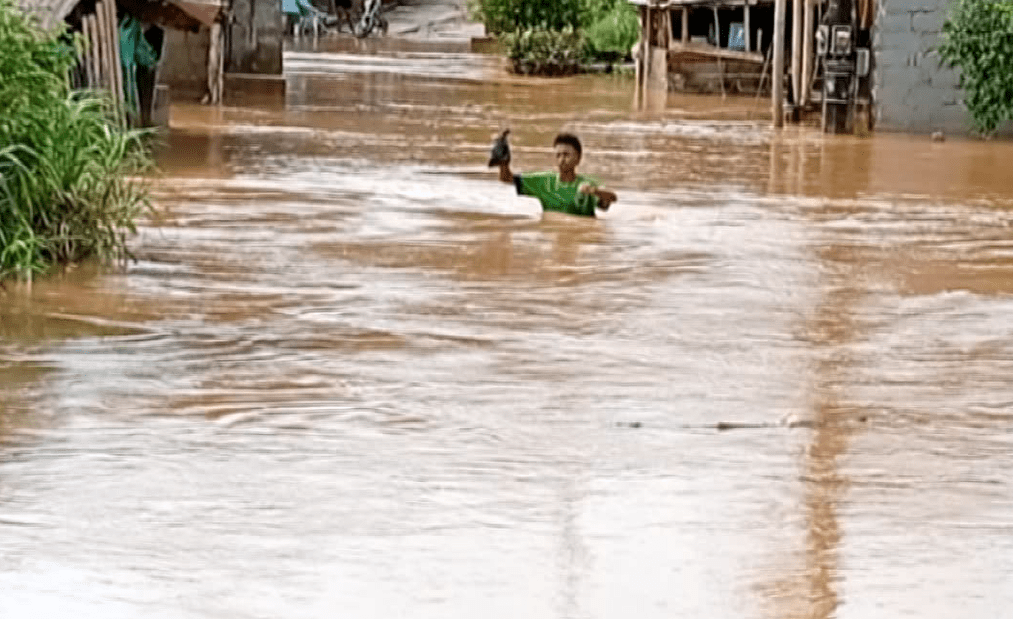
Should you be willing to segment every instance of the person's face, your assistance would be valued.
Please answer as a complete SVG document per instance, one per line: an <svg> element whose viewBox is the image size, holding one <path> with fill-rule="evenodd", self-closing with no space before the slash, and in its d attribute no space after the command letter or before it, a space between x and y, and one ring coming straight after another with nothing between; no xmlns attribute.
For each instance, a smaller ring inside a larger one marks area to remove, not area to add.
<svg viewBox="0 0 1013 619"><path fill-rule="evenodd" d="M554 148L556 161L560 172L573 172L580 160L580 156L574 147L569 144L557 144Z"/></svg>

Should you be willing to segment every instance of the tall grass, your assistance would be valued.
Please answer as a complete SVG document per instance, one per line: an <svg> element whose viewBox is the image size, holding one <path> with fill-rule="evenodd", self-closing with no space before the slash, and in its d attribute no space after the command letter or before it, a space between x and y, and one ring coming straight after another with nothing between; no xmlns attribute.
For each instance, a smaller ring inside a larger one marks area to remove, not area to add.
<svg viewBox="0 0 1013 619"><path fill-rule="evenodd" d="M150 207L145 184L134 176L151 165L142 132L123 129L114 117L108 97L99 93L71 91L67 74L76 61L81 43L60 30L44 32L10 0L0 0L0 281L13 277L29 279L57 264L95 257L107 262L129 257L127 240L135 230L135 220Z"/></svg>

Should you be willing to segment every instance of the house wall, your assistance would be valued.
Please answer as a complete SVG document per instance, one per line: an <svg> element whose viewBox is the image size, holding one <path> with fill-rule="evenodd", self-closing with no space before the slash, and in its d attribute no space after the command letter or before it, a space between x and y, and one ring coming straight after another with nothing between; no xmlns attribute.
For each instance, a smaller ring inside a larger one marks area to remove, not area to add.
<svg viewBox="0 0 1013 619"><path fill-rule="evenodd" d="M165 31L165 52L159 72L159 83L168 86L173 100L198 100L207 93L207 56L210 39L210 32L208 28L202 28L196 33L169 29Z"/></svg>
<svg viewBox="0 0 1013 619"><path fill-rule="evenodd" d="M231 73L268 74L280 75L282 71L282 49L284 33L284 24L280 0L233 0L230 24L230 47L225 70Z"/></svg>
<svg viewBox="0 0 1013 619"><path fill-rule="evenodd" d="M957 86L958 76L956 71L940 66L940 59L935 49L938 44L942 25L947 15L949 0L880 0L878 13L873 32L874 69L872 85L876 128L921 133L939 131L965 133L968 127L966 111L961 104L962 93Z"/></svg>

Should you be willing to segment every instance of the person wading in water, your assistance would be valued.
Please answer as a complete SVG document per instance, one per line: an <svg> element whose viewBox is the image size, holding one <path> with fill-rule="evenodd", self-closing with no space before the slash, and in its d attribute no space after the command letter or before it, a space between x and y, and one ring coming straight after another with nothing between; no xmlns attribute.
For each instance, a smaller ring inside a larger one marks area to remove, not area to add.
<svg viewBox="0 0 1013 619"><path fill-rule="evenodd" d="M499 180L505 183L513 183L519 195L526 195L538 198L544 211L553 211L594 218L596 209L607 210L617 199L617 194L604 188L594 178L575 172L582 156L581 142L575 135L567 133L558 134L553 143L558 172L545 172L513 174L510 168L510 155L506 140L509 130L505 130L495 142L489 167L499 166Z"/></svg>

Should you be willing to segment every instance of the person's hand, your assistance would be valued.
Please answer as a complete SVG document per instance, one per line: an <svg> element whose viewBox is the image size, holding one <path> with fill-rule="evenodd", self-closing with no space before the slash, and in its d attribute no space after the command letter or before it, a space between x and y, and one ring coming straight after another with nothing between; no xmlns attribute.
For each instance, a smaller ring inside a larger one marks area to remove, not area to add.
<svg viewBox="0 0 1013 619"><path fill-rule="evenodd" d="M582 183L578 188L579 192L586 195L591 195L595 194L597 188L593 184L589 183Z"/></svg>

